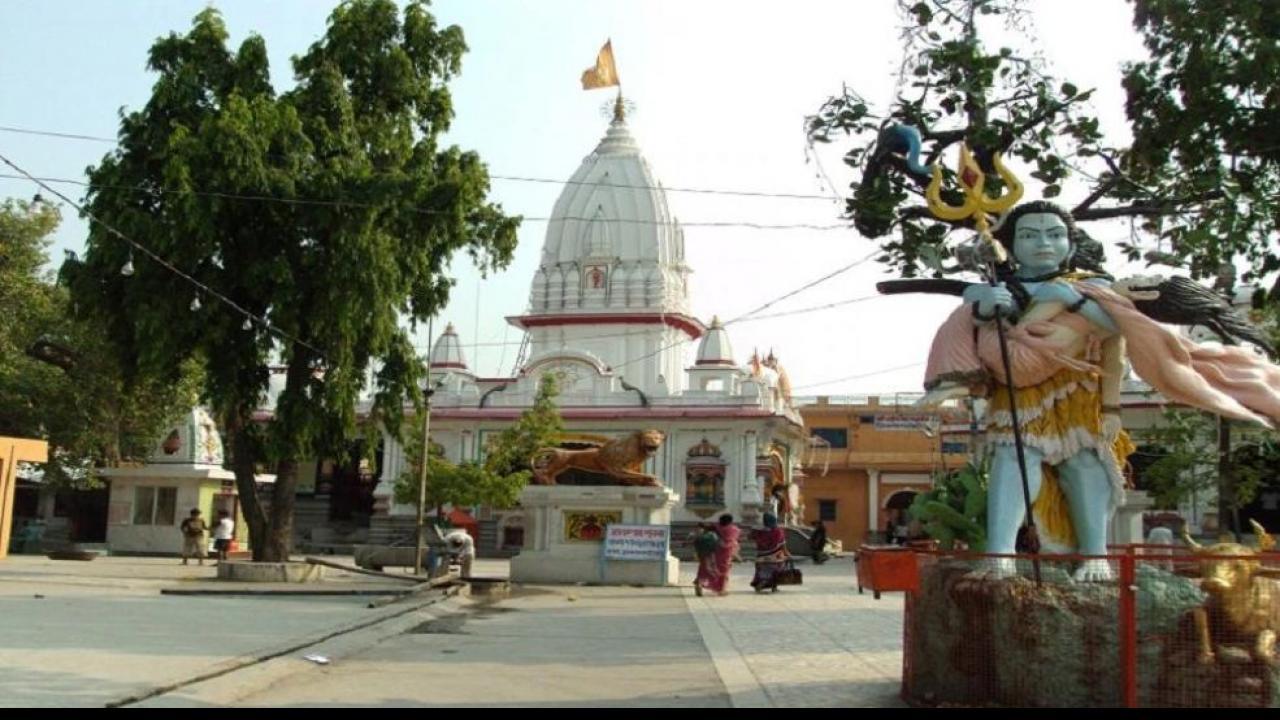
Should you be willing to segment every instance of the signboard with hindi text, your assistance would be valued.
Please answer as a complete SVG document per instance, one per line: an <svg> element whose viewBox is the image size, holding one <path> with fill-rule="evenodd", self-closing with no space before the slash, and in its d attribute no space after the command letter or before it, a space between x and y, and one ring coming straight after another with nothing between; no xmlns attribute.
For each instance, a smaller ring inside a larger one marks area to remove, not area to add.
<svg viewBox="0 0 1280 720"><path fill-rule="evenodd" d="M933 421L935 416L927 415L915 415L894 414L890 415L875 415L874 426L876 430L915 430L927 427Z"/></svg>
<svg viewBox="0 0 1280 720"><path fill-rule="evenodd" d="M668 554L670 541L670 527L665 525L626 525L610 524L607 528L604 549L604 559L611 560L657 561L665 560Z"/></svg>

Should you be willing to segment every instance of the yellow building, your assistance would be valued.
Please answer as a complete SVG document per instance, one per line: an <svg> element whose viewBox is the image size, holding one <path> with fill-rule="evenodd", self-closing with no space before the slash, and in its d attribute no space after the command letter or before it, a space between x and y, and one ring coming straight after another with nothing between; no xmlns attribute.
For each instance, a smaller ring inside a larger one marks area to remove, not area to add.
<svg viewBox="0 0 1280 720"><path fill-rule="evenodd" d="M14 501L17 480L16 471L18 463L23 462L43 463L47 461L48 453L48 444L41 440L7 437L0 437L0 559L7 557L12 529Z"/></svg>
<svg viewBox="0 0 1280 720"><path fill-rule="evenodd" d="M963 407L923 410L912 406L918 395L884 397L818 397L799 406L812 446L804 461L804 522L824 519L829 538L842 541L845 549L853 549L863 542L884 540L885 530L911 502L917 493L931 488L933 474L962 466L968 459L969 448L975 440L968 411Z"/></svg>

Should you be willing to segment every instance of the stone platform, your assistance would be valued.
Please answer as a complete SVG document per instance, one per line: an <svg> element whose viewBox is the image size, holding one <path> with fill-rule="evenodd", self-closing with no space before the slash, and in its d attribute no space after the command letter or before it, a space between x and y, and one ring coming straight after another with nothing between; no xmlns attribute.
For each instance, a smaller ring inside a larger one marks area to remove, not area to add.
<svg viewBox="0 0 1280 720"><path fill-rule="evenodd" d="M605 526L609 524L670 526L671 509L679 500L679 496L666 487L597 486L544 486L530 485L522 491L520 503L525 512L526 524L524 548L511 562L511 578L513 582L549 584L580 583L659 586L676 584L679 580L679 561L667 550L665 558L646 560L605 560L603 550Z"/></svg>
<svg viewBox="0 0 1280 720"><path fill-rule="evenodd" d="M273 583L286 582L295 583L318 582L324 578L324 566L294 562L272 562L228 561L217 564L217 579L238 582L269 582Z"/></svg>

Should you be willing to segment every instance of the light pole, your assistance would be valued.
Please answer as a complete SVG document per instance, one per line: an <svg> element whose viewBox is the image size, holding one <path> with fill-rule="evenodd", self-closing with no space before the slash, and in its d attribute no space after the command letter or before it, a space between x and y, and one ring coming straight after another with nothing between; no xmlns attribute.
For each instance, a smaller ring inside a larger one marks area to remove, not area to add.
<svg viewBox="0 0 1280 720"><path fill-rule="evenodd" d="M919 428L921 434L930 441L930 449L931 461L937 459L932 463L931 474L936 484L945 481L947 469L943 453L941 424L941 416L939 415L925 421ZM939 464L943 473L938 475ZM937 453L936 459L934 454L935 449ZM937 440L936 446L932 441Z"/></svg>
<svg viewBox="0 0 1280 720"><path fill-rule="evenodd" d="M979 446L979 429L977 412L975 400L972 396L967 396L964 401L966 407L970 438L969 447L969 461L976 468L980 466L980 460L982 456Z"/></svg>
<svg viewBox="0 0 1280 720"><path fill-rule="evenodd" d="M429 477L430 431L430 419L431 399L434 392L434 384L431 377L431 354L434 342L433 327L433 318L428 318L428 350L426 379L423 395L424 404L423 433L420 468L418 501L416 521L416 545L414 571L416 575L421 575L425 545L425 508L427 484Z"/></svg>

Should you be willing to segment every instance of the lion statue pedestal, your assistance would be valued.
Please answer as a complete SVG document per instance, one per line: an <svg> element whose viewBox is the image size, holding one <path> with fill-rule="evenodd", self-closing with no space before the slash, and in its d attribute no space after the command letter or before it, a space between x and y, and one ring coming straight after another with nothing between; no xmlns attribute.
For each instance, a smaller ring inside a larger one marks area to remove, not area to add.
<svg viewBox="0 0 1280 720"><path fill-rule="evenodd" d="M618 585L674 585L679 583L679 561L668 551L662 560L606 560L603 555L604 529L607 524L669 526L671 509L679 502L679 496L667 487L599 485L529 485L522 491L520 502L525 514L524 549L511 560L510 578L514 582L550 584L591 583Z"/></svg>

